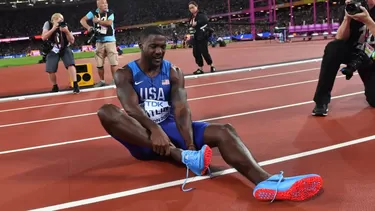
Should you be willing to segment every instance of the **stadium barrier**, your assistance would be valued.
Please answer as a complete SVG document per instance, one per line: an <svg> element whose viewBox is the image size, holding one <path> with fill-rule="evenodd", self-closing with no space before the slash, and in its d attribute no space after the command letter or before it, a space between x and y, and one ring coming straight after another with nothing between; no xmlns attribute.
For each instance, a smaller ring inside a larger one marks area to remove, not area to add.
<svg viewBox="0 0 375 211"><path fill-rule="evenodd" d="M316 32L316 33L319 32L328 31L329 27L330 26L326 23L324 24L319 24L301 25L289 26L288 29L289 33L299 33ZM339 23L333 23L331 24L332 28L330 29L334 30L337 30L339 27Z"/></svg>

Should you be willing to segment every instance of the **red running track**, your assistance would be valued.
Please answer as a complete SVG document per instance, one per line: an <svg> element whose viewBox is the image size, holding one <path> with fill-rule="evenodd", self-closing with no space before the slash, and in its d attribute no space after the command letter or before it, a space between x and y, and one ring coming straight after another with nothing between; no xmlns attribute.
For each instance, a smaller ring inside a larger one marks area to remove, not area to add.
<svg viewBox="0 0 375 211"><path fill-rule="evenodd" d="M180 191L180 185L164 188L163 183L184 179L186 169L182 166L159 162L143 162L133 159L125 148L107 135L100 125L95 112L103 103L113 103L119 105L113 90L109 90L62 96L4 103L0 104L0 173L0 204L3 210L30 210L125 191L126 196L104 201L97 200L90 204L74 207L70 210L246 210L254 208L292 210L330 210L334 208L342 210L368 210L374 202L372 177L371 166L372 152L375 148L375 132L372 126L375 122L375 111L369 108L362 93L363 87L358 75L348 82L339 74L333 92L334 98L330 106L330 115L325 118L314 118L310 116L313 105L311 101L317 81L319 63L306 64L228 75L216 76L187 80L188 94L194 120L205 120L218 123L231 123L254 155L269 172L278 173L281 169L288 175L315 173L322 175L324 182L324 193L312 200L300 203L280 202L270 204L256 201L252 196L252 185L237 173L232 173L209 180L194 182L188 185L197 189L186 194ZM229 169L215 149L213 160L213 166L220 170ZM136 189L146 187L147 192L138 194ZM161 184L157 190L152 191L149 186ZM301 153L293 157L284 157L297 153ZM342 147L345 142L348 146Z"/></svg>

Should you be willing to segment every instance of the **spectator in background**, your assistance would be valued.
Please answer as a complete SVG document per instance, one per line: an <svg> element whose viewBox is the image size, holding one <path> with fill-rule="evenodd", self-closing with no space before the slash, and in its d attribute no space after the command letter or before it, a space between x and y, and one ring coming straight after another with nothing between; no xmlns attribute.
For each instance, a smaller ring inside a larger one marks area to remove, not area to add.
<svg viewBox="0 0 375 211"><path fill-rule="evenodd" d="M82 26L90 32L96 33L95 37L96 43L96 51L95 58L97 63L97 67L100 80L94 87L100 87L105 85L104 72L104 66L105 58L108 57L109 62L111 66L111 71L113 75L117 69L118 63L118 54L116 46L115 30L114 25L114 12L108 9L108 5L107 0L97 0L97 9L93 11L88 12L87 15L82 18L80 22ZM88 20L92 20L94 24L94 27L89 26L87 23ZM114 84L113 81L112 79L112 84Z"/></svg>
<svg viewBox="0 0 375 211"><path fill-rule="evenodd" d="M215 67L213 66L213 62L208 50L208 38L209 36L208 31L210 30L208 26L208 19L207 15L202 12L198 10L198 4L192 0L188 5L191 15L189 22L189 33L193 35L192 37L193 53L197 66L198 64L198 69L193 74L204 74L203 67L204 63L202 57L203 56L207 64L211 66L211 72L215 72Z"/></svg>
<svg viewBox="0 0 375 211"><path fill-rule="evenodd" d="M51 48L46 57L46 70L49 74L49 78L53 85L52 92L58 92L59 88L57 84L56 74L58 67L58 63L61 57L66 69L68 69L69 74L74 83L73 90L74 93L79 93L80 91L77 81L77 77L74 58L73 53L69 46L74 43L74 38L68 27L64 21L63 15L59 13L54 13L51 18L51 21L45 21L43 28L42 37L43 41L47 41L51 44Z"/></svg>

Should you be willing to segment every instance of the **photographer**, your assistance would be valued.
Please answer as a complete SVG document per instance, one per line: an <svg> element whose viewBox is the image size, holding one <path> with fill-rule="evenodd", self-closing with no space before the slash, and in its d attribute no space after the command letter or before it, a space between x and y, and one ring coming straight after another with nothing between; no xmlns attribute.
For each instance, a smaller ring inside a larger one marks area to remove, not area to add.
<svg viewBox="0 0 375 211"><path fill-rule="evenodd" d="M357 0L356 2L352 1L346 1L346 6L340 20L341 24L337 32L335 40L328 43L325 48L318 82L314 98L316 105L312 112L312 116L326 116L328 113L328 105L331 99L331 93L337 73L341 64L345 64L348 66L340 71L345 74L349 81L354 71L358 71L360 77L364 84L366 99L370 106L375 107L375 65L370 55L365 53L367 49L371 49L371 40L374 40L375 28L374 18L375 16L375 0ZM362 6L358 6L360 1Z"/></svg>
<svg viewBox="0 0 375 211"><path fill-rule="evenodd" d="M215 72L216 70L214 66L213 67L213 62L208 50L208 39L211 35L212 31L208 26L208 19L207 15L202 12L198 10L198 4L192 0L188 5L191 15L189 22L189 32L191 35L191 39L193 47L193 54L195 58L195 61L199 68L193 74L204 74L203 67L204 63L202 57L203 56L207 64L211 66L211 72Z"/></svg>
<svg viewBox="0 0 375 211"><path fill-rule="evenodd" d="M96 49L95 60L96 58L97 67L100 80L94 87L98 87L105 86L104 71L104 65L105 57L108 57L109 62L111 66L111 71L113 75L117 69L118 63L118 54L116 46L116 42L114 24L114 12L108 9L108 4L106 0L97 0L97 9L93 11L88 12L87 15L82 18L80 22L82 26L88 30L89 34L95 33ZM89 26L87 23L88 20L92 20L94 24L94 27ZM112 79L112 84L114 84L113 81Z"/></svg>
<svg viewBox="0 0 375 211"><path fill-rule="evenodd" d="M64 17L60 13L56 13L51 16L51 21L47 21L44 23L42 35L42 40L49 44L50 47L46 56L46 72L49 73L49 79L53 85L52 92L58 92L59 88L57 84L56 74L58 67L58 63L60 59L63 61L65 67L68 71L70 76L74 83L73 90L74 93L79 93L80 91L77 81L77 77L74 57L71 49L69 46L74 43L74 38L68 27L64 21Z"/></svg>

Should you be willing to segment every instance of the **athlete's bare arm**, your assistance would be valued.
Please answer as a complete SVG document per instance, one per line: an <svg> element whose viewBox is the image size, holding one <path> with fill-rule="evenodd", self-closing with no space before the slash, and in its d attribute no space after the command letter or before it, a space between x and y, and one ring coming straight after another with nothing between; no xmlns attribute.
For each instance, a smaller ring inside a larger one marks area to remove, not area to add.
<svg viewBox="0 0 375 211"><path fill-rule="evenodd" d="M117 87L117 95L120 102L127 114L135 119L144 127L148 130L152 131L156 129L159 129L159 125L153 122L141 108L140 108L137 94L136 93L132 86L133 82L132 76L130 68L127 66L115 72L114 76L114 80Z"/></svg>
<svg viewBox="0 0 375 211"><path fill-rule="evenodd" d="M185 83L184 76L181 70L176 67L172 67L170 72L171 88L171 97L174 108L176 125L180 132L187 145L188 149L194 148L193 136L192 127L191 114L190 109L187 102L187 94L185 88Z"/></svg>

